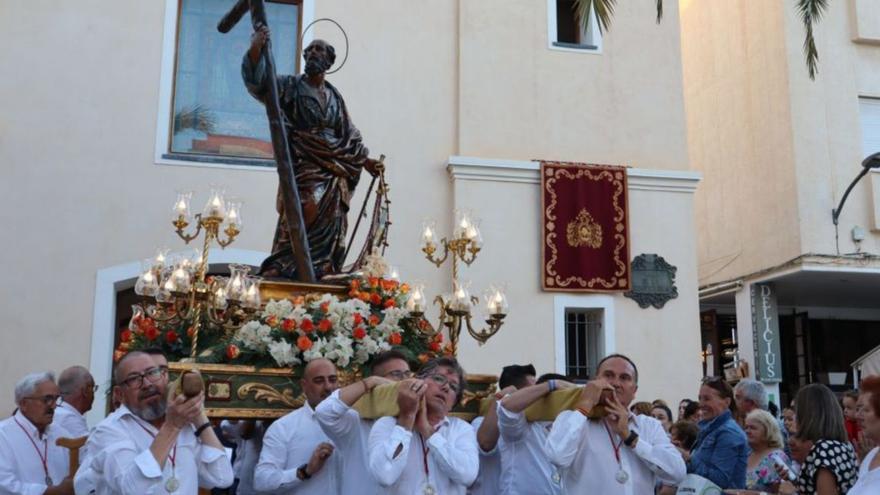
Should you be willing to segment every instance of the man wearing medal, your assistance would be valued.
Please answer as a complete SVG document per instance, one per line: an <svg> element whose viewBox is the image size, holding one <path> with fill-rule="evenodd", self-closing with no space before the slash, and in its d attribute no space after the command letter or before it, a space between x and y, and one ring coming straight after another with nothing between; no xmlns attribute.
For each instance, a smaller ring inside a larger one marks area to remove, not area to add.
<svg viewBox="0 0 880 495"><path fill-rule="evenodd" d="M555 420L545 445L549 460L561 470L563 493L611 493L625 495L652 494L658 481L668 485L678 485L686 476L685 464L658 421L652 417L631 414L628 408L634 399L638 386L638 369L628 357L618 354L613 354L604 358L598 365L597 378L585 386L576 409L562 412Z"/></svg>
<svg viewBox="0 0 880 495"><path fill-rule="evenodd" d="M204 392L191 398L167 392L168 380L167 369L156 365L156 361L146 353L135 351L124 356L117 365L114 374L116 392L121 401L120 407L97 425L86 445L89 453L88 466L82 465L77 473L77 479L86 474L96 481L96 494L162 495L172 493L184 495L196 495L199 488L227 487L233 483L233 474L230 461L222 445L212 429L203 409Z"/></svg>
<svg viewBox="0 0 880 495"><path fill-rule="evenodd" d="M65 495L74 493L72 481L68 476L69 456L67 449L57 446L56 439L70 437L70 433L53 423L54 412L61 399L59 389L51 372L29 374L21 379L15 387L15 401L18 408L13 416L0 422L0 494L47 495Z"/></svg>
<svg viewBox="0 0 880 495"><path fill-rule="evenodd" d="M424 364L415 378L402 381L398 388L398 401L399 413L397 417L385 416L376 421L369 435L369 469L388 495L463 495L476 478L479 468L477 440L470 424L458 418L448 416L454 405L460 401L465 386L464 371L454 358L438 358Z"/></svg>

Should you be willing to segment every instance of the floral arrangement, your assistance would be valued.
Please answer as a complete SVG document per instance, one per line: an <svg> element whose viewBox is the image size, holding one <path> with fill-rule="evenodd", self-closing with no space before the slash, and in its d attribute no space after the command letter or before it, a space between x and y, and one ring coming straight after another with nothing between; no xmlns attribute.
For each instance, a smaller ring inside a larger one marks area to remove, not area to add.
<svg viewBox="0 0 880 495"><path fill-rule="evenodd" d="M197 361L273 367L299 367L316 358L325 358L332 361L341 369L351 370L363 368L374 355L393 348L402 351L414 361L424 362L449 350L444 344L442 333L430 338L419 332L417 326L426 322L411 317L406 307L410 286L391 279L368 277L351 280L347 297L325 294L267 302L259 318L248 322L230 335L211 342L199 353ZM120 334L120 345L116 352L120 356L129 350L157 346L166 351L171 359L187 357L192 329L166 328L142 314L136 313L129 327ZM200 330L200 343L204 335ZM210 328L207 334L216 333Z"/></svg>

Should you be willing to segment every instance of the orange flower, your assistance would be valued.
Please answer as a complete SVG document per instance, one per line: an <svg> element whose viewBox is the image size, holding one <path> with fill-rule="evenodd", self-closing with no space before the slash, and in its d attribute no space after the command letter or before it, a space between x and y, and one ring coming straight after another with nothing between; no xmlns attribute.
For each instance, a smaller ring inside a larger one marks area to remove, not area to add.
<svg viewBox="0 0 880 495"><path fill-rule="evenodd" d="M270 315L266 320L266 324L270 326L271 327L276 327L278 324L278 318L274 315Z"/></svg>
<svg viewBox="0 0 880 495"><path fill-rule="evenodd" d="M390 299L385 300L384 304L383 305L385 309L395 307L395 303L396 304L394 300L389 298Z"/></svg>
<svg viewBox="0 0 880 495"><path fill-rule="evenodd" d="M124 343L127 343L131 341L133 336L131 331L129 330L123 330L120 334L120 341Z"/></svg>
<svg viewBox="0 0 880 495"><path fill-rule="evenodd" d="M286 332L291 332L295 330L296 328L296 321L291 319L285 319L282 321L281 328Z"/></svg>
<svg viewBox="0 0 880 495"><path fill-rule="evenodd" d="M430 357L429 355L422 353L424 354L420 354L418 357L419 362L423 364L429 361Z"/></svg>
<svg viewBox="0 0 880 495"><path fill-rule="evenodd" d="M410 288L410 287L408 284L404 283L402 285L401 283L400 289L399 289L402 294L406 294L409 292Z"/></svg>
<svg viewBox="0 0 880 495"><path fill-rule="evenodd" d="M364 338L366 335L366 331L363 327L359 326L354 328L352 335L354 338L359 340Z"/></svg>
<svg viewBox="0 0 880 495"><path fill-rule="evenodd" d="M444 338L442 333L438 333L433 337L433 341L435 342L442 343L444 339Z"/></svg>
<svg viewBox="0 0 880 495"><path fill-rule="evenodd" d="M306 336L300 336L297 340L297 346L301 351L305 351L309 350L312 346L312 341Z"/></svg>
<svg viewBox="0 0 880 495"><path fill-rule="evenodd" d="M115 350L114 353L113 358L114 362L118 362L120 360L125 356L126 352L123 350Z"/></svg>
<svg viewBox="0 0 880 495"><path fill-rule="evenodd" d="M380 318L376 315L370 315L368 319L368 322L370 326L377 326L380 322Z"/></svg>
<svg viewBox="0 0 880 495"><path fill-rule="evenodd" d="M376 288L379 284L379 278L375 277L369 277L368 282L369 287L372 288Z"/></svg>
<svg viewBox="0 0 880 495"><path fill-rule="evenodd" d="M381 296L377 293L373 293L370 297L370 303L377 306L381 304L382 302Z"/></svg>
<svg viewBox="0 0 880 495"><path fill-rule="evenodd" d="M359 313L354 313L353 318L353 322L354 326L360 325L363 321L363 316Z"/></svg>
<svg viewBox="0 0 880 495"><path fill-rule="evenodd" d="M356 279L353 279L350 284L350 287L353 291L357 291L360 287L360 280Z"/></svg>
<svg viewBox="0 0 880 495"><path fill-rule="evenodd" d="M370 293L366 292L359 292L357 297L364 302L369 302L370 300Z"/></svg>
<svg viewBox="0 0 880 495"><path fill-rule="evenodd" d="M306 318L301 321L300 325L300 329L307 333L311 333L314 329L314 325L311 319Z"/></svg>
<svg viewBox="0 0 880 495"><path fill-rule="evenodd" d="M328 319L324 319L322 320L321 320L318 327L319 331L325 333L331 330L332 328L332 322Z"/></svg>
<svg viewBox="0 0 880 495"><path fill-rule="evenodd" d="M190 338L192 338L194 333L194 326L190 326L187 330L187 336Z"/></svg>
<svg viewBox="0 0 880 495"><path fill-rule="evenodd" d="M382 279L380 283L382 290L386 292L389 292L396 288L398 284L398 282L394 280L388 279Z"/></svg>
<svg viewBox="0 0 880 495"><path fill-rule="evenodd" d="M168 344L173 344L178 338L178 334L172 330L171 330L166 333L165 337Z"/></svg>
<svg viewBox="0 0 880 495"><path fill-rule="evenodd" d="M226 349L226 357L230 360L232 360L236 358L240 355L240 351L238 347L237 346L233 344L229 344Z"/></svg>
<svg viewBox="0 0 880 495"><path fill-rule="evenodd" d="M389 336L388 338L388 342L392 345L400 345L402 342L402 337L400 333L396 332L392 332Z"/></svg>
<svg viewBox="0 0 880 495"><path fill-rule="evenodd" d="M121 342L118 348L122 350L126 351L130 350L133 344L132 342Z"/></svg>
<svg viewBox="0 0 880 495"><path fill-rule="evenodd" d="M325 302L320 304L320 310L325 313L329 312L329 305L330 305L329 301L325 301Z"/></svg>

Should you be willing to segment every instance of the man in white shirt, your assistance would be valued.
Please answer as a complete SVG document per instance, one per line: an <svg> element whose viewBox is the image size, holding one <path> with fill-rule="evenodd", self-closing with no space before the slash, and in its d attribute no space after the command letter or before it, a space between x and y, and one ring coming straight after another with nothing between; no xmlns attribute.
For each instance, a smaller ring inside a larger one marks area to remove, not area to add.
<svg viewBox="0 0 880 495"><path fill-rule="evenodd" d="M479 448L480 462L480 467L477 479L468 490L468 495L496 495L501 493L502 453L503 443L498 425L497 401L521 388L533 385L536 379L536 371L532 364L526 365L508 365L503 368L498 383L499 390L490 402L485 417L481 416L474 419L472 425L476 433Z"/></svg>
<svg viewBox="0 0 880 495"><path fill-rule="evenodd" d="M672 444L659 421L649 416L631 414L628 409L638 388L638 369L628 357L613 353L599 362L596 378L584 387L577 409L562 412L555 420L545 446L549 460L561 470L563 493L611 493L623 495L652 494L659 480L668 485L678 485L686 475L685 464L677 450ZM600 405L608 412L603 419L591 419L587 416L598 416Z"/></svg>
<svg viewBox="0 0 880 495"><path fill-rule="evenodd" d="M428 362L419 371L417 379L404 380L398 389L399 416L395 417L382 417L374 423L369 439L369 469L388 494L407 495L463 495L476 478L479 469L478 448L472 427L465 421L448 415L460 398L466 385L462 368L454 358L439 358Z"/></svg>
<svg viewBox="0 0 880 495"><path fill-rule="evenodd" d="M235 443L235 459L233 465L233 470L235 477L238 482L235 488L236 495L254 495L258 493L254 485L254 472L260 456L266 427L263 421L247 420L224 420L221 424L221 429L227 440Z"/></svg>
<svg viewBox="0 0 880 495"><path fill-rule="evenodd" d="M566 381L563 375L543 375L536 385L525 387L502 399L497 408L499 429L503 442L500 493L506 495L556 495L561 493L561 477L556 467L549 460L544 447L552 425L552 421L540 421L528 422L524 411L531 404L558 388L567 388L575 386Z"/></svg>
<svg viewBox="0 0 880 495"><path fill-rule="evenodd" d="M62 371L59 376L58 384L63 400L62 404L56 409L53 423L61 426L75 438L88 436L89 431L84 414L92 408L96 387L93 377L87 369L81 366L72 366Z"/></svg>
<svg viewBox="0 0 880 495"><path fill-rule="evenodd" d="M341 458L334 450L334 446L321 429L315 417L315 408L334 391L338 388L336 367L331 361L322 358L310 361L305 367L302 380L302 388L307 400L303 406L279 419L268 428L264 436L262 450L254 475L254 484L257 491L310 495L333 495L339 493L339 480L341 473Z"/></svg>
<svg viewBox="0 0 880 495"><path fill-rule="evenodd" d="M233 483L232 467L225 450L211 427L203 409L204 393L191 398L167 393L168 383L167 371L159 367L151 356L143 352L133 351L124 356L117 365L114 374L114 383L121 403L120 407L96 426L86 445L89 453L88 466L80 466L76 479L79 488L82 476L88 476L97 482L96 491L99 495L109 494L154 495L172 493L196 495L199 488L227 487Z"/></svg>
<svg viewBox="0 0 880 495"><path fill-rule="evenodd" d="M362 419L352 407L363 395L379 385L387 382L404 380L412 375L405 355L398 351L390 350L377 355L371 363L371 376L334 392L316 408L316 418L325 434L331 439L337 450L335 454L341 456L344 469L341 481L341 494L349 494L377 495L385 493L368 469L367 452L369 436L374 420Z"/></svg>
<svg viewBox="0 0 880 495"><path fill-rule="evenodd" d="M73 494L73 484L69 476L69 454L67 449L56 446L56 440L60 437L70 437L69 433L61 427L53 424L54 411L61 398L52 372L31 373L21 379L15 386L15 399L18 409L13 416L0 422L0 495L62 495Z"/></svg>

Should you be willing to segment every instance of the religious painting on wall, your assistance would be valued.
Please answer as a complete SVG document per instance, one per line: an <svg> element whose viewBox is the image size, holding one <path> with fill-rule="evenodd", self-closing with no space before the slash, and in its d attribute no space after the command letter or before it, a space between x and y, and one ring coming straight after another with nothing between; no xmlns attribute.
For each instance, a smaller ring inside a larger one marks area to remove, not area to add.
<svg viewBox="0 0 880 495"><path fill-rule="evenodd" d="M626 167L599 165L591 165L562 162L541 162L542 219L542 288L549 291L592 292L617 292L630 290L631 284L629 257L630 245L628 233L628 197Z"/></svg>

